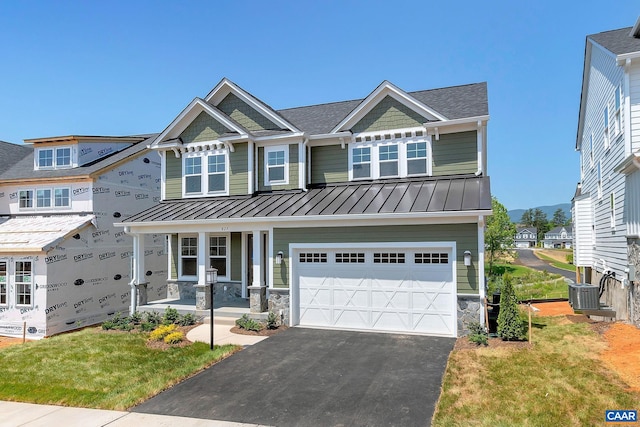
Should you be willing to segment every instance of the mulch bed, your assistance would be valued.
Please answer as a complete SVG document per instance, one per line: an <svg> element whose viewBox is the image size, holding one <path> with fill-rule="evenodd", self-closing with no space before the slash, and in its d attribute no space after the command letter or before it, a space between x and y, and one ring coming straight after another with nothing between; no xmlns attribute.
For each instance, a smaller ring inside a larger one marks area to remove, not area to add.
<svg viewBox="0 0 640 427"><path fill-rule="evenodd" d="M251 331L240 328L238 326L234 326L229 330L235 334L245 335L258 336L272 336L289 328L285 325L281 325L276 329L270 329L264 328L259 331Z"/></svg>
<svg viewBox="0 0 640 427"><path fill-rule="evenodd" d="M468 336L464 336L457 339L454 347L454 351L465 350L475 350L481 348L505 348L514 349L530 348L528 341L505 341L500 338L489 337L488 342L487 346L477 344L470 341Z"/></svg>

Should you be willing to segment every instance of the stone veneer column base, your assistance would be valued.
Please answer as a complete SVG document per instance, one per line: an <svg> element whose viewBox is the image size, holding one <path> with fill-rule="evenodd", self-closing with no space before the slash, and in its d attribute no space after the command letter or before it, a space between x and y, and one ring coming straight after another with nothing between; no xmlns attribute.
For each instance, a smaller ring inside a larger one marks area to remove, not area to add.
<svg viewBox="0 0 640 427"><path fill-rule="evenodd" d="M458 336L464 336L470 333L469 324L473 322L479 323L480 321L482 306L479 295L457 295L457 320Z"/></svg>
<svg viewBox="0 0 640 427"><path fill-rule="evenodd" d="M289 325L290 319L290 297L288 288L269 288L268 305L268 311L276 314L280 320L282 324Z"/></svg>
<svg viewBox="0 0 640 427"><path fill-rule="evenodd" d="M250 306L250 313L261 313L267 310L266 290L266 286L252 286L248 288L249 292Z"/></svg>

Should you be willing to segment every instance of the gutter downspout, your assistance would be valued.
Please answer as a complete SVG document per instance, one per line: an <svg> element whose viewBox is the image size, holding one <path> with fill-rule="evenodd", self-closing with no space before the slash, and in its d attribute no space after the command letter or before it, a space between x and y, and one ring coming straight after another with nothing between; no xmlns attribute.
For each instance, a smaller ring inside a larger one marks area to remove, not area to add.
<svg viewBox="0 0 640 427"><path fill-rule="evenodd" d="M130 263L131 279L129 283L130 289L130 315L133 315L137 310L137 292L136 283L138 279L137 274L138 269L137 267L136 256L138 256L137 249L138 248L137 241L139 238L139 234L131 234L130 227L126 226L124 228L125 233L133 237L133 256Z"/></svg>

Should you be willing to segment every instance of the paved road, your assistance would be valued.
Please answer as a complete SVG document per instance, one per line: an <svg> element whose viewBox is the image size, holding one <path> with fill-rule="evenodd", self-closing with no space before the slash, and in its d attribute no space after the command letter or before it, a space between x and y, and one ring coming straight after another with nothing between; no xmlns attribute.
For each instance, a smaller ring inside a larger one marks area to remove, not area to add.
<svg viewBox="0 0 640 427"><path fill-rule="evenodd" d="M516 249L519 256L516 262L531 268L542 271L545 270L551 273L559 274L573 282L575 281L575 273L571 272L551 266L550 264L538 258L534 253L534 249Z"/></svg>
<svg viewBox="0 0 640 427"><path fill-rule="evenodd" d="M310 329L295 327L271 337L240 352L134 408L136 412L181 416L278 426L392 426L429 426L439 394L443 372L456 339L435 337Z"/></svg>

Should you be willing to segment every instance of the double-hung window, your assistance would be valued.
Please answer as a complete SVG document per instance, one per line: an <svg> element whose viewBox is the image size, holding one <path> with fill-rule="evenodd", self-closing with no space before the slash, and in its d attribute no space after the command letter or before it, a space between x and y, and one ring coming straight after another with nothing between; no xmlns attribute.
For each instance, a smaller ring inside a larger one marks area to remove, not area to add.
<svg viewBox="0 0 640 427"><path fill-rule="evenodd" d="M226 189L225 183L226 181L226 162L224 154L208 155L208 193L224 193Z"/></svg>
<svg viewBox="0 0 640 427"><path fill-rule="evenodd" d="M354 179L361 178L371 178L371 147L362 147L360 148L353 148L352 154L353 177Z"/></svg>
<svg viewBox="0 0 640 427"><path fill-rule="evenodd" d="M383 146L379 146L379 174L381 178L388 177L394 177L399 175L398 160L398 145L385 145Z"/></svg>
<svg viewBox="0 0 640 427"><path fill-rule="evenodd" d="M7 276L8 278L7 272L7 268L8 264L7 261L0 261L0 305L7 305L8 303Z"/></svg>
<svg viewBox="0 0 640 427"><path fill-rule="evenodd" d="M22 209L28 209L33 208L34 198L33 190L20 190L19 193L19 208Z"/></svg>
<svg viewBox="0 0 640 427"><path fill-rule="evenodd" d="M615 88L615 99L614 103L615 107L614 114L614 136L617 136L621 131L621 113L622 87L621 85Z"/></svg>
<svg viewBox="0 0 640 427"><path fill-rule="evenodd" d="M184 170L185 190L185 194L202 194L202 169L201 165L202 159L201 157L188 157L184 159L185 171Z"/></svg>
<svg viewBox="0 0 640 427"><path fill-rule="evenodd" d="M32 269L32 261L15 261L15 274L16 296L16 304L24 306L32 304L32 286L33 282Z"/></svg>
<svg viewBox="0 0 640 427"><path fill-rule="evenodd" d="M54 207L70 207L70 192L68 188L55 188L54 191Z"/></svg>
<svg viewBox="0 0 640 427"><path fill-rule="evenodd" d="M265 162L264 185L267 186L288 184L288 146L275 146L273 147L265 147L264 151L265 153Z"/></svg>
<svg viewBox="0 0 640 427"><path fill-rule="evenodd" d="M413 142L411 143L407 143L407 175L423 175L427 173L427 142Z"/></svg>
<svg viewBox="0 0 640 427"><path fill-rule="evenodd" d="M46 208L51 207L51 190L49 189L38 189L40 190L36 190L36 207L39 208Z"/></svg>
<svg viewBox="0 0 640 427"><path fill-rule="evenodd" d="M197 276L197 271L198 263L197 259L198 249L198 238L194 236L192 237L181 237L180 242L180 276Z"/></svg>
<svg viewBox="0 0 640 427"><path fill-rule="evenodd" d="M209 267L218 269L218 276L227 276L227 236L209 236Z"/></svg>
<svg viewBox="0 0 640 427"><path fill-rule="evenodd" d="M609 119L609 110L608 106L604 108L604 113L603 111L604 117L604 145L605 149L608 149L610 145L610 140Z"/></svg>
<svg viewBox="0 0 640 427"><path fill-rule="evenodd" d="M183 194L185 197L194 196L219 195L226 195L228 192L228 163L227 153L223 150L215 150L215 151L192 153L185 155L183 162Z"/></svg>
<svg viewBox="0 0 640 427"><path fill-rule="evenodd" d="M56 147L54 148L41 148L37 149L35 158L36 160L36 169L64 168L68 168L72 166L72 151L71 147Z"/></svg>

